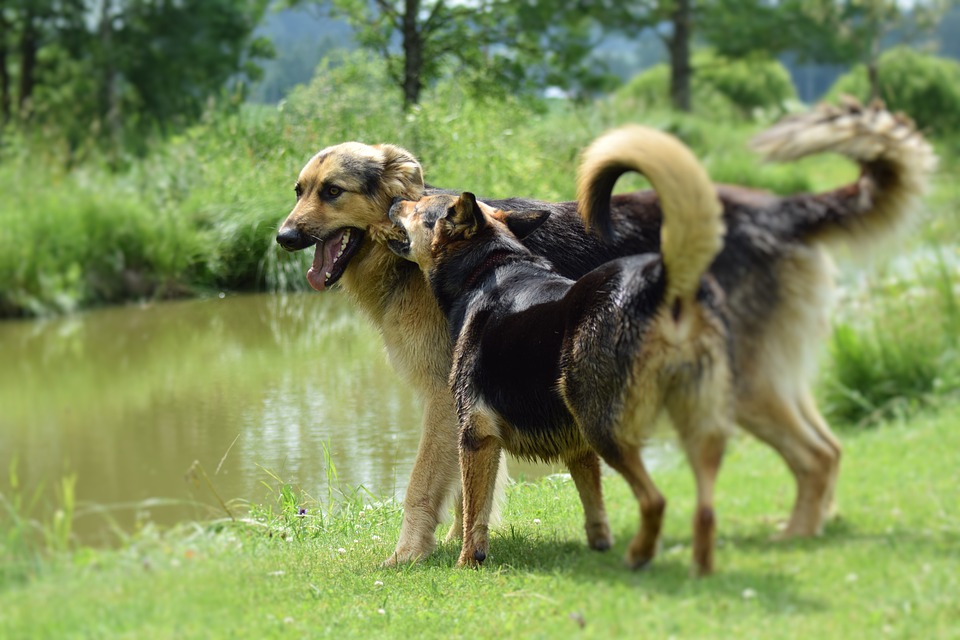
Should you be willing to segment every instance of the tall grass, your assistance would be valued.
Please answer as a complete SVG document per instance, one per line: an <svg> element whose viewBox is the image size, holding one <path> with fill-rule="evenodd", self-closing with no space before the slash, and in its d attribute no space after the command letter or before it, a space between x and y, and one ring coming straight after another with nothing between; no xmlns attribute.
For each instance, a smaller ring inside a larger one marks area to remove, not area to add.
<svg viewBox="0 0 960 640"><path fill-rule="evenodd" d="M572 199L578 153L605 128L629 121L643 121L675 132L701 154L716 180L788 192L812 188L809 165L763 166L746 150L745 141L761 125L740 122L718 123L706 118L646 110L630 99L606 99L587 105L513 98L479 101L454 77L428 90L421 105L405 114L386 86L383 65L358 53L324 62L311 83L297 88L277 107L250 106L237 112L211 111L195 128L155 146L147 157L119 163L93 160L68 170L57 149L34 144L24 137L0 154L0 282L0 316L60 313L98 304L143 298L192 295L212 290L303 289L307 256L285 254L272 242L276 228L293 204L292 185L304 161L323 147L348 140L397 143L411 149L423 163L428 182L494 197L516 195L552 200Z"/></svg>
<svg viewBox="0 0 960 640"><path fill-rule="evenodd" d="M923 407L960 396L960 276L957 269L957 257L937 252L932 260L918 264L906 273L890 276L885 281L869 285L847 310L847 318L836 325L830 348L830 366L824 379L823 394L828 414L839 422L863 426L876 423L891 417L910 415Z"/></svg>
<svg viewBox="0 0 960 640"><path fill-rule="evenodd" d="M8 471L10 490L9 496L0 492L0 585L22 580L36 572L44 555L70 551L73 541L73 526L76 507L76 475L64 475L55 491L55 507L49 516L37 516L43 506L44 486L37 486L30 495L24 494L20 482L17 459L13 458Z"/></svg>

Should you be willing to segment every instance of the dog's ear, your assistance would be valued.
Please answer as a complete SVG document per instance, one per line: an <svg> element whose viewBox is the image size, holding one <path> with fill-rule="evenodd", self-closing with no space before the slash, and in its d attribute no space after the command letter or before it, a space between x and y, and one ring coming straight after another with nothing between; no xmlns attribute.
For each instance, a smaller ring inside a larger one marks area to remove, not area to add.
<svg viewBox="0 0 960 640"><path fill-rule="evenodd" d="M548 210L532 210L530 211L503 211L502 220L517 239L522 240L539 228L547 219L552 213Z"/></svg>
<svg viewBox="0 0 960 640"><path fill-rule="evenodd" d="M487 221L473 193L463 192L450 208L444 217L453 228L468 238L486 226Z"/></svg>
<svg viewBox="0 0 960 640"><path fill-rule="evenodd" d="M383 189L391 198L400 197L412 200L417 200L422 196L424 189L424 183L421 165L411 153L400 147L388 144L377 145L383 154Z"/></svg>

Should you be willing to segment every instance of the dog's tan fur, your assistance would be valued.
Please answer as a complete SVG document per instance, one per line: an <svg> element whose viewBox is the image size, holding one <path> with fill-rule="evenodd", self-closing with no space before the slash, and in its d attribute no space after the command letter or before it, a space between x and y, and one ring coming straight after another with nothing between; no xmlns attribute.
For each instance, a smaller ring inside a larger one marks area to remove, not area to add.
<svg viewBox="0 0 960 640"><path fill-rule="evenodd" d="M390 226L385 216L394 197L417 199L425 192L420 165L411 154L395 146L346 143L324 149L308 162L297 179L302 195L281 228L281 233L295 231L320 240L347 226L368 232L342 278L343 288L382 333L387 352L397 372L423 396L425 407L421 439L406 496L400 539L388 562L416 560L436 548L435 532L451 489L458 475L455 409L446 385L452 353L443 317L417 267L391 254L382 241ZM819 531L828 512L840 458L840 446L812 402L806 382L814 360L810 336L827 326L820 304L829 298L832 284L830 259L817 241L799 243L795 254L782 262L775 275L791 295L783 296L771 316L759 327L750 325L751 302L747 293L727 290L730 311L749 334L764 335L764 339L745 341L743 357L748 364L747 385L737 396L756 399L736 408L745 428L772 446L787 462L797 481L797 500L784 535L812 535ZM905 217L929 170L929 149L916 134L907 137L915 153L903 153L903 127L894 128L888 144L868 153L854 142L839 150L868 167L875 166L880 172L866 173L858 182L831 193L784 198L734 187L717 187L728 216L728 230L736 231L738 222L729 216L784 209L821 198L890 213L889 221ZM856 129L865 125L855 117L850 134L806 135L806 131L828 125L799 119L792 124L793 130L774 129L762 149L775 159L787 159L838 148L844 141L878 137ZM656 199L645 192L615 198L620 205L643 207L651 212L654 229L658 224ZM379 175L367 190L356 169L360 161L376 165ZM331 202L316 197L322 188L340 182L347 191ZM765 372L779 372L767 380Z"/></svg>

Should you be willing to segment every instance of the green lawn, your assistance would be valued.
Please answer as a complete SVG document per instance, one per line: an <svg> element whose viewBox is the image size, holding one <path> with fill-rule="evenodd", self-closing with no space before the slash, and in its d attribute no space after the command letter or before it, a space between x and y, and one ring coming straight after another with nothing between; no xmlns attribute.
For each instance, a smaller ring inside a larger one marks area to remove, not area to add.
<svg viewBox="0 0 960 640"><path fill-rule="evenodd" d="M386 570L376 566L391 550L400 525L397 505L369 505L370 498L345 499L334 517L312 507L306 517L282 516L266 525L192 525L162 534L147 528L116 551L81 550L44 561L28 576L0 585L0 638L175 637L597 637L851 638L855 637L960 638L960 456L960 407L954 405L903 423L887 423L866 431L843 433L846 449L839 491L840 515L819 539L788 543L768 540L792 501L792 487L780 461L767 449L744 437L733 444L718 486L719 545L717 575L700 581L688 577L692 484L688 468L679 462L653 474L670 502L662 550L651 569L633 574L621 566L620 556L636 522L636 506L620 478L610 474L605 483L617 543L612 554L588 551L581 538L579 505L571 481L560 477L512 486L503 524L491 542L491 555L482 571L456 570L457 545L446 545L420 565Z"/></svg>

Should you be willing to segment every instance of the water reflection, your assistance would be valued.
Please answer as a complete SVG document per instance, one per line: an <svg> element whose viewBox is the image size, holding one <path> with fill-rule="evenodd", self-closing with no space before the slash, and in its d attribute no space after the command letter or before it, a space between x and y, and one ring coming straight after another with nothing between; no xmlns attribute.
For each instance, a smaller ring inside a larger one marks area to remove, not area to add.
<svg viewBox="0 0 960 640"><path fill-rule="evenodd" d="M326 445L342 486L362 485L377 495L402 496L419 438L420 402L389 368L377 333L353 311L350 301L338 294L239 296L105 309L54 320L1 322L0 331L0 492L11 491L6 471L15 457L20 478L25 487L54 486L65 473L77 473L77 500L87 505L124 505L157 497L216 504L211 495L194 490L183 476L194 460L199 460L224 499L242 498L260 503L269 499L264 468L318 497L327 496L327 473L322 450ZM208 511L182 505L151 508L151 518L160 522L209 515ZM77 527L87 543L109 537L102 516L80 517ZM548 472L548 468L513 463L510 470L530 476ZM133 508L113 513L121 525L130 526Z"/></svg>

